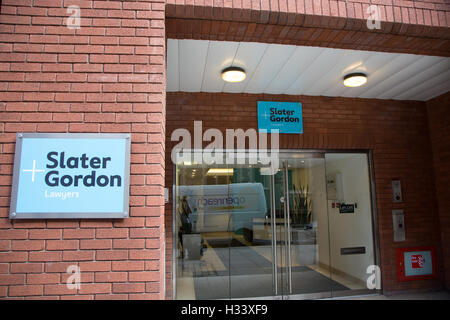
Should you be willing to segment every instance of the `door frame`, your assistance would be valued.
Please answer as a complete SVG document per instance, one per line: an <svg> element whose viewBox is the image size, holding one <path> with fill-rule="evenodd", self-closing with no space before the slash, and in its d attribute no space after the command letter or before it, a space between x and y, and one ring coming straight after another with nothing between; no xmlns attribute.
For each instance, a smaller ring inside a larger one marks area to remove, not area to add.
<svg viewBox="0 0 450 320"><path fill-rule="evenodd" d="M351 290L335 291L306 294L282 295L278 295L259 297L242 298L239 300L278 300L301 299L320 299L329 298L348 297L369 294L383 294L383 282L381 276L383 272L381 261L379 232L378 223L378 211L376 194L375 173L373 154L373 149L278 149L279 154L321 154L325 157L326 153L363 153L367 155L369 182L369 189L371 201L371 218L372 236L374 259L374 264L380 268L380 279L381 289L367 289ZM176 300L176 268L177 264L176 259L177 243L176 218L176 164L172 163L172 168L172 253L172 299ZM202 149L185 149L184 151L193 154L204 151ZM242 149L234 149L233 153L251 152L256 150ZM226 153L228 149L223 149L221 152Z"/></svg>

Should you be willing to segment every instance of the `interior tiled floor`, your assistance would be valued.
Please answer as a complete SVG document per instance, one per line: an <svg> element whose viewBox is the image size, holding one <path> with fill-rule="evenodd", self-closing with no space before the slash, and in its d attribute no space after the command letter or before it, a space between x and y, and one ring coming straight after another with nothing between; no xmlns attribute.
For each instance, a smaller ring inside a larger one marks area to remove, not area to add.
<svg viewBox="0 0 450 320"><path fill-rule="evenodd" d="M211 239L205 242L207 248L199 260L178 260L180 273L177 278L177 299L222 299L273 296L273 292L272 247L268 245L247 246L240 244L237 240L230 245L221 245L217 240L213 249ZM316 293L336 290L361 289L361 284L332 273L330 280L330 273L316 265L308 265L302 264L298 257L292 256L292 286L294 294ZM278 258L278 267L284 267L284 259ZM279 274L278 281L283 282L286 275ZM314 251L314 247L308 250Z"/></svg>
<svg viewBox="0 0 450 320"><path fill-rule="evenodd" d="M337 273L333 272L332 272L317 265L308 265L309 268L313 269L313 270L322 274L325 276L330 277L335 281L347 287L352 290L364 289L365 288L365 284L361 281L357 281L353 279L349 279L349 278Z"/></svg>

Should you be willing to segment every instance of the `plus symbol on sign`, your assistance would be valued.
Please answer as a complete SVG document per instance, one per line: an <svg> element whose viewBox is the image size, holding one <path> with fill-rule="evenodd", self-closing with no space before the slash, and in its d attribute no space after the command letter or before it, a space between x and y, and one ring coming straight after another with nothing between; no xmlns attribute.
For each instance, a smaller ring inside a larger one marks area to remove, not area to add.
<svg viewBox="0 0 450 320"><path fill-rule="evenodd" d="M40 169L36 169L36 160L33 160L33 168L31 169L24 169L21 171L26 172L31 172L32 174L32 182L34 182L35 178L35 173L38 172L45 172L45 170Z"/></svg>

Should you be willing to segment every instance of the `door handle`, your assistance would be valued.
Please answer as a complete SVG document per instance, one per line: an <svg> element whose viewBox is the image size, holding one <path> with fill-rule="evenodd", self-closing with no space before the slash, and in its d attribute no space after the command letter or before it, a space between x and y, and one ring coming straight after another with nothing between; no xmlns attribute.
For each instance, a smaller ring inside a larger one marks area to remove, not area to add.
<svg viewBox="0 0 450 320"><path fill-rule="evenodd" d="M284 206L285 230L285 237L287 241L286 250L286 255L287 255L286 259L288 275L288 283L289 293L292 293L292 279L291 256L291 235L290 228L291 230L290 223L290 212L289 201L290 203L289 186L288 166L287 162L288 161L284 162L285 184L285 196L284 198L285 202Z"/></svg>
<svg viewBox="0 0 450 320"><path fill-rule="evenodd" d="M277 249L276 220L276 209L275 198L276 200L275 193L275 174L270 177L270 190L271 204L270 208L271 216L272 240L272 256L273 260L272 264L273 272L273 281L274 291L275 295L278 295L278 280L277 259L278 261L277 254Z"/></svg>

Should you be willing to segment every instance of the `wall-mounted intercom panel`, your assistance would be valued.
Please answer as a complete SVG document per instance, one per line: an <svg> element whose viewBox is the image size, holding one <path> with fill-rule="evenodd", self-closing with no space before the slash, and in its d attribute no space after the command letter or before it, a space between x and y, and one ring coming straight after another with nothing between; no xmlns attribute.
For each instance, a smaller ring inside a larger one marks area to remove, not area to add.
<svg viewBox="0 0 450 320"><path fill-rule="evenodd" d="M405 239L405 227L404 216L404 212L401 208L396 210L392 210L393 225L394 235L394 240L395 242L404 241Z"/></svg>
<svg viewBox="0 0 450 320"><path fill-rule="evenodd" d="M330 175L327 176L327 195L329 200L345 201L344 200L344 192L343 177L342 173L338 172L338 173Z"/></svg>
<svg viewBox="0 0 450 320"><path fill-rule="evenodd" d="M399 180L392 180L392 186L393 202L395 203L399 203L403 201L402 196L401 181Z"/></svg>

